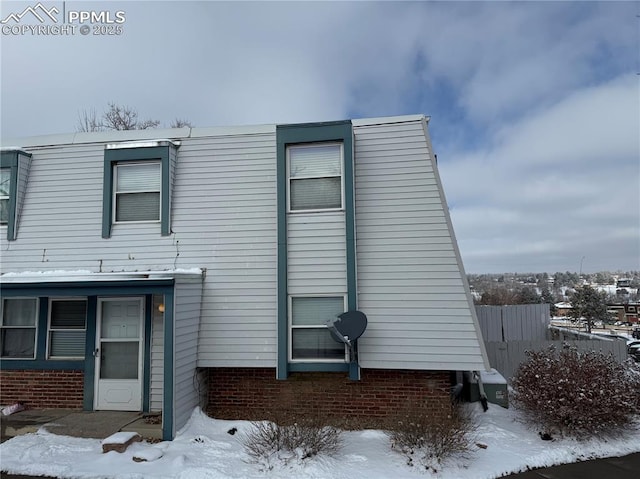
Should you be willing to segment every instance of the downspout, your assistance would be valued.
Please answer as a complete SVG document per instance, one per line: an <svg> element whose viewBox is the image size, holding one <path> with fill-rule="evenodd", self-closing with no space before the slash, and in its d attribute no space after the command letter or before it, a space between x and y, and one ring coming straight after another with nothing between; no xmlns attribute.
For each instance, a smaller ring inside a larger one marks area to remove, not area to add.
<svg viewBox="0 0 640 479"><path fill-rule="evenodd" d="M488 403L483 384L482 380L481 375L478 371L474 371L473 373L474 379L476 379L478 384L480 399L481 405L482 403L483 410L485 413L488 409Z"/></svg>

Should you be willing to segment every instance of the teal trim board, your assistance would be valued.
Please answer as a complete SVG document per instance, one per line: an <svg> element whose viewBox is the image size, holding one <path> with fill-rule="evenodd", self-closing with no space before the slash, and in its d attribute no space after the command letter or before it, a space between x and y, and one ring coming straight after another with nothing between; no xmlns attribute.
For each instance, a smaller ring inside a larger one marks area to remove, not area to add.
<svg viewBox="0 0 640 479"><path fill-rule="evenodd" d="M344 178L347 266L347 294L348 310L357 309L356 263L355 248L355 208L353 150L353 130L350 120L333 122L281 125L276 126L277 148L277 193L278 267L277 271L278 289L278 336L277 379L287 379L289 371L349 371L349 364L323 363L288 363L288 314L287 239L287 182L286 149L288 145L317 142L337 141L343 143L344 165ZM350 379L359 379L359 374L350 374Z"/></svg>
<svg viewBox="0 0 640 479"><path fill-rule="evenodd" d="M174 342L175 338L174 333L174 298L173 291L169 294L165 294L164 299L165 303L164 322L164 374L162 428L163 441L173 440L174 430L174 419L175 415L174 406Z"/></svg>
<svg viewBox="0 0 640 479"><path fill-rule="evenodd" d="M159 160L161 164L161 236L170 236L170 217L171 209L170 200L171 196L170 167L170 149L175 148L171 143L163 146L109 149L104 150L103 197L102 238L110 238L113 221L113 204L112 197L113 193L114 167L116 163Z"/></svg>
<svg viewBox="0 0 640 479"><path fill-rule="evenodd" d="M97 319L97 296L89 296L87 299L87 314L86 337L84 371L84 385L83 410L88 411L92 411L94 407L95 365L95 359L94 352L96 347Z"/></svg>
<svg viewBox="0 0 640 479"><path fill-rule="evenodd" d="M150 393L151 371L151 340L152 330L153 308L153 299L152 295L145 295L145 312L144 317L143 340L143 412L149 412L150 408Z"/></svg>

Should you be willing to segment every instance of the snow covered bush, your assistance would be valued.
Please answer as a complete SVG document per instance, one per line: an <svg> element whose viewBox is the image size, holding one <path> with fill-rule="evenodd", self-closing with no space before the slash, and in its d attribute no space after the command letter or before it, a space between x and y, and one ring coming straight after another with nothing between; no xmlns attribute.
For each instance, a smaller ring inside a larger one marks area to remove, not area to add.
<svg viewBox="0 0 640 479"><path fill-rule="evenodd" d="M251 423L251 428L241 439L244 449L254 462L261 463L268 469L272 469L274 459L282 463L286 464L293 459L300 461L322 454L333 455L341 448L341 432L332 426L328 426L318 417L304 417L292 422L288 422L284 425L268 421L255 421Z"/></svg>
<svg viewBox="0 0 640 479"><path fill-rule="evenodd" d="M580 438L588 438L595 434L603 434L617 432L628 425L634 414L640 412L640 380L630 369L630 364L618 364L613 356L595 352L582 353L571 347L565 347L559 352L552 347L545 350L527 353L529 359L520 365L512 381L514 392L513 398L516 406L524 412L526 420L540 428L540 434L559 434Z"/></svg>
<svg viewBox="0 0 640 479"><path fill-rule="evenodd" d="M407 457L407 464L412 466L419 465L436 473L448 459L455 457L466 457L472 449L473 436L476 426L468 409L461 405L452 406L451 414L434 416L429 410L417 405L412 405L405 409L392 424L388 433L392 443L392 448L398 451Z"/></svg>

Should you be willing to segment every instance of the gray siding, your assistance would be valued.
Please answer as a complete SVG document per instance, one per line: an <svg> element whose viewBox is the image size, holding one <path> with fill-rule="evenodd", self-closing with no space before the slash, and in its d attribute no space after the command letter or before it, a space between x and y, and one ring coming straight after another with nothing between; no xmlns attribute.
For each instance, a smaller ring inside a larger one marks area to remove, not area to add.
<svg viewBox="0 0 640 479"><path fill-rule="evenodd" d="M43 147L23 145L33 156L17 240L8 245L5 238L0 239L1 257L0 272L83 270L97 272L162 270L185 268L202 268L207 270L201 328L199 365L205 367L241 366L254 367L276 367L276 277L277 257L275 128L242 128L239 135L228 129L216 136L216 129L192 130L192 137L172 137L166 133L184 134L184 130L163 131L161 137L178 139L181 143L175 163L172 209L171 236L161 237L160 224L114 224L111 238L101 238L104 143L83 143ZM148 137L149 131L120 133L128 140ZM84 139L101 135L75 135ZM116 141L112 134L107 141Z"/></svg>
<svg viewBox="0 0 640 479"><path fill-rule="evenodd" d="M305 295L339 293L343 294L347 292L346 277L346 247L345 216L344 212L325 212L323 213L299 213L289 214L287 220L287 239L288 293L292 295Z"/></svg>
<svg viewBox="0 0 640 479"><path fill-rule="evenodd" d="M363 368L383 368L444 370L471 370L488 368L470 295L457 249L438 175L431 157L430 145L423 122L419 119L388 124L367 124L360 122L354 124L358 295L359 309L367 314L369 321L368 329L360 340L360 363Z"/></svg>
<svg viewBox="0 0 640 479"><path fill-rule="evenodd" d="M198 281L188 281L176 279L174 295L174 427L176 432L185 425L195 407L199 405L200 392L196 388L197 349L202 293L202 283Z"/></svg>

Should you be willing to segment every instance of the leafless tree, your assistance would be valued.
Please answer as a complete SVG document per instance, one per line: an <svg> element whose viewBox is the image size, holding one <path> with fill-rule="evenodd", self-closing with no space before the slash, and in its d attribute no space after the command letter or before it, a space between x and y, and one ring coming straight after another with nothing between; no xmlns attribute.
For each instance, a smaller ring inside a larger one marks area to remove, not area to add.
<svg viewBox="0 0 640 479"><path fill-rule="evenodd" d="M103 125L105 129L112 130L140 130L152 128L155 128L161 123L157 120L139 120L137 110L127 106L121 106L111 102L103 115Z"/></svg>
<svg viewBox="0 0 640 479"><path fill-rule="evenodd" d="M181 128L185 127L192 128L193 126L191 122L187 120L176 118L171 122L170 127L173 128Z"/></svg>
<svg viewBox="0 0 640 479"><path fill-rule="evenodd" d="M79 114L79 118L77 130L82 132L86 132L110 130L141 130L159 127L160 121L156 120L139 120L137 110L131 107L119 105L113 102L109 102L106 110L99 119L94 109L85 110Z"/></svg>
<svg viewBox="0 0 640 479"><path fill-rule="evenodd" d="M89 110L84 110L78 113L77 131L82 132L89 132L100 131L102 128L95 109L91 109Z"/></svg>

